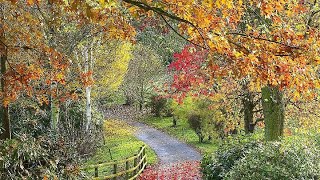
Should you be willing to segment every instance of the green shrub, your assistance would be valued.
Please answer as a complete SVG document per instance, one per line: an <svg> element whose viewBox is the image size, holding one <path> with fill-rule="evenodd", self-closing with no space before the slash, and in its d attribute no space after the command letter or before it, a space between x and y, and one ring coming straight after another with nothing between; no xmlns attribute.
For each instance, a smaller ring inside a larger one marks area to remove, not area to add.
<svg viewBox="0 0 320 180"><path fill-rule="evenodd" d="M278 142L272 142L270 143L262 144L259 146L249 150L246 156L240 160L236 162L234 167L226 175L226 179L230 179L234 180L239 179L280 179L320 179L320 151L313 145L301 145L297 144L284 147Z"/></svg>
<svg viewBox="0 0 320 180"><path fill-rule="evenodd" d="M212 155L207 155L203 157L201 164L202 172L205 179L216 180L223 179L226 173L230 171L230 169L234 166L235 162L244 157L249 149L250 149L258 145L259 141L256 141L253 137L247 136L239 136L235 138L231 137L230 136L225 142L220 145L217 151Z"/></svg>
<svg viewBox="0 0 320 180"><path fill-rule="evenodd" d="M292 179L320 179L320 148L316 145L315 140L298 137L292 137L278 142L263 142L255 140L242 142L232 141L225 144L214 153L213 157L207 156L202 160L202 170L205 179L230 179L234 180L243 179L275 179L279 180Z"/></svg>
<svg viewBox="0 0 320 180"><path fill-rule="evenodd" d="M182 104L180 104L174 101L170 104L173 111L174 117L180 120L184 120L188 121L190 126L195 132L198 136L201 143L203 141L204 137L208 137L209 140L213 137L219 138L225 136L225 131L224 133L226 118L220 109L210 109L209 107L215 103L213 101L206 99L198 98L187 96L184 100Z"/></svg>

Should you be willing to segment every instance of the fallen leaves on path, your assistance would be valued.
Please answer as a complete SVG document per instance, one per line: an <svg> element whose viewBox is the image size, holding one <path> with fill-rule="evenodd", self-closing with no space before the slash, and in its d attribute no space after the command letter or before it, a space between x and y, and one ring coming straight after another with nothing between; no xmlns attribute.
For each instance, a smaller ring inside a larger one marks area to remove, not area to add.
<svg viewBox="0 0 320 180"><path fill-rule="evenodd" d="M200 162L198 161L186 161L188 162L176 163L174 164L157 166L149 167L146 169L144 171L140 176L139 179L142 180L200 180L202 176L201 177L200 166Z"/></svg>

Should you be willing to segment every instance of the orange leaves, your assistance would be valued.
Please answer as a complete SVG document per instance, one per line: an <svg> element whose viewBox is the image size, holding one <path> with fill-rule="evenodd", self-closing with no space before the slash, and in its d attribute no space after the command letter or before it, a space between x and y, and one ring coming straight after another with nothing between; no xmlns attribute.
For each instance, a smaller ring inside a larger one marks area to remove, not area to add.
<svg viewBox="0 0 320 180"><path fill-rule="evenodd" d="M28 6L29 5L33 5L35 3L34 0L26 0Z"/></svg>
<svg viewBox="0 0 320 180"><path fill-rule="evenodd" d="M274 13L278 12L282 12L283 11L286 4L286 2L282 0L280 1L263 1L261 7L263 14L267 16L268 17L269 17Z"/></svg>
<svg viewBox="0 0 320 180"><path fill-rule="evenodd" d="M84 72L80 74L80 78L82 83L85 87L91 86L93 83L93 78L92 76L93 72L91 71L87 71L89 72Z"/></svg>
<svg viewBox="0 0 320 180"><path fill-rule="evenodd" d="M213 16L208 14L207 14L205 10L200 8L196 8L198 9L194 9L194 13L197 20L198 20L197 23L200 28L204 28L209 27L210 24L213 20Z"/></svg>

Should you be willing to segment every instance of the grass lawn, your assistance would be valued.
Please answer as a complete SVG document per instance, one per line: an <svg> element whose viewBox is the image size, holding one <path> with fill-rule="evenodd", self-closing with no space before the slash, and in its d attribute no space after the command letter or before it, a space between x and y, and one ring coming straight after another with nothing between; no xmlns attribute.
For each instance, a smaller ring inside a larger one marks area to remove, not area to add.
<svg viewBox="0 0 320 180"><path fill-rule="evenodd" d="M183 141L200 150L201 154L211 153L217 149L217 146L218 142L214 140L210 141L206 141L202 143L199 143L198 138L198 137L194 131L190 128L188 123L187 120L178 120L177 123L177 127L172 127L172 117L147 117L141 120L143 122L154 127L163 131L177 138L182 141Z"/></svg>
<svg viewBox="0 0 320 180"><path fill-rule="evenodd" d="M100 148L95 155L85 162L83 166L87 166L104 162L111 162L115 160L120 160L128 158L132 156L138 152L140 147L145 144L143 142L134 137L133 133L134 133L135 129L126 123L121 121L115 120L106 120L104 125L105 133L105 145ZM151 165L157 163L157 157L155 153L151 148L147 146L146 151L148 164ZM112 166L99 169L99 175L107 175L112 174L113 167ZM125 164L121 165L118 165L118 171L125 169ZM88 172L89 176L93 176L94 172L94 169L89 169Z"/></svg>

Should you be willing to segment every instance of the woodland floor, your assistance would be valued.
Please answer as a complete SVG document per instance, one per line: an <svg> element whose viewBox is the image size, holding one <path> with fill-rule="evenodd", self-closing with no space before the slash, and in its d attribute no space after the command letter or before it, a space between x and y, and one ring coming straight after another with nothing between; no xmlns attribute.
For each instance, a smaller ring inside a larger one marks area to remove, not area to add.
<svg viewBox="0 0 320 180"><path fill-rule="evenodd" d="M133 120L140 115L132 108L124 106L118 106L112 108L105 111L105 115L107 119L110 118L114 119L123 120L130 124L138 129L135 134L137 138L144 142L152 148L156 153L160 162L156 166L150 167L146 170L141 179L201 179L199 169L199 161L201 160L201 156L199 152L185 143L178 140L161 131L139 122Z"/></svg>

